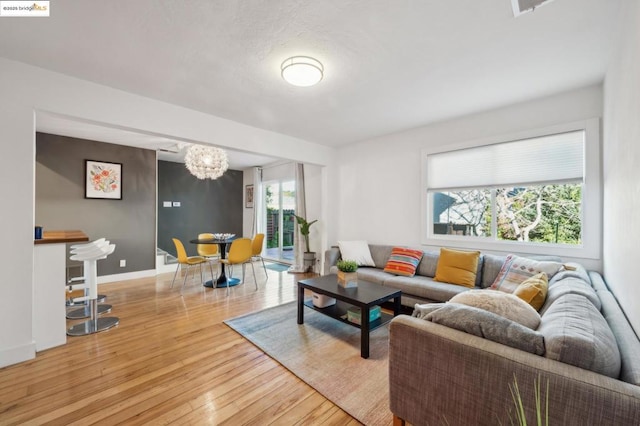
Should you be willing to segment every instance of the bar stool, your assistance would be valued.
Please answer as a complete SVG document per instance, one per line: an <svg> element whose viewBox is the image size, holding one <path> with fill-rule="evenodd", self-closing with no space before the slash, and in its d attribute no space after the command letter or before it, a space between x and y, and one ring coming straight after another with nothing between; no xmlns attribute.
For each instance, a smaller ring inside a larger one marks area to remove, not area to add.
<svg viewBox="0 0 640 426"><path fill-rule="evenodd" d="M90 243L83 244L79 244L70 246L71 250L71 254L76 254L80 250L86 250L93 246L97 246L101 247L109 244L110 242L104 238L100 238ZM67 283L70 284L76 283L80 283L84 282L84 271L82 274L71 278L67 274ZM105 301L107 296L105 295L99 294L97 299L99 304ZM71 306L75 304L70 301L67 301L67 306ZM81 271L83 271L82 266L83 265L79 265ZM74 266L71 266L66 268L68 270ZM80 302L78 303L85 304L84 302ZM84 318L83 316L78 318Z"/></svg>
<svg viewBox="0 0 640 426"><path fill-rule="evenodd" d="M79 247L74 249L75 253L69 258L72 260L82 261L84 268L84 284L80 284L87 287L88 291L88 296L79 298L77 300L85 300L88 304L90 312L90 319L82 323L73 326L67 329L67 335L74 336L79 336L91 334L111 328L119 323L119 318L115 317L104 317L98 318L97 287L97 260L103 259L115 251L115 244L110 244L106 244L102 243L97 245L89 244L85 247Z"/></svg>
<svg viewBox="0 0 640 426"><path fill-rule="evenodd" d="M85 302L88 300L88 286L86 286L83 268L81 268L83 275L71 278L67 277L67 292L70 293L76 290L84 290L84 297L70 297L65 304L69 307L77 305L82 306L77 309L68 309L65 318L74 320L77 319L89 318L91 314L90 306ZM71 247L71 255L80 254L91 250L94 248L104 247L109 245L109 241L104 238L101 238L90 243L73 245ZM106 300L106 295L99 294L97 298L98 306L98 314L109 313L113 307L108 304L101 304Z"/></svg>

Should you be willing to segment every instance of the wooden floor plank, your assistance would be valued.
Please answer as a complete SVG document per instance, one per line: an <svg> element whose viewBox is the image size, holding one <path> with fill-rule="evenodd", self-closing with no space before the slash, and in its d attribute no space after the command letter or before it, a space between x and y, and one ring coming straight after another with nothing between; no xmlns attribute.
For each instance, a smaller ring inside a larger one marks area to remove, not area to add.
<svg viewBox="0 0 640 426"><path fill-rule="evenodd" d="M103 285L99 291L108 295L107 302L114 307L108 315L120 317L119 327L94 335L69 338L66 345L40 352L36 359L0 369L0 424L79 424L176 425L229 424L305 424L332 425L359 424L355 420L224 324L224 320L294 300L297 294L296 281L301 276L268 270L268 280L257 270L258 288L256 292L252 275L248 274L247 283L231 288L229 297L224 289L207 289L190 279L181 296L179 284L170 289L173 273ZM81 321L68 321L67 327Z"/></svg>

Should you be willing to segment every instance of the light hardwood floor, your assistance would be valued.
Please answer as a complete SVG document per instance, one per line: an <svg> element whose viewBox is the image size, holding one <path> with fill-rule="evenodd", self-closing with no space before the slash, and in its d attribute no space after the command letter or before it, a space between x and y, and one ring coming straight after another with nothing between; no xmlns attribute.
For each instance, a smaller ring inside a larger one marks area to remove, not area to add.
<svg viewBox="0 0 640 426"><path fill-rule="evenodd" d="M224 324L223 320L294 300L296 296L296 275L268 270L268 282L263 269L255 264L259 287L257 291L249 267L247 282L231 289L231 295L227 297L225 289L207 289L198 284L199 274L188 282L182 297L179 282L170 290L172 273L141 279L102 285L99 291L108 295L107 302L113 305L111 316L120 317L120 325L115 329L84 337L69 337L66 345L40 352L34 360L0 369L0 424L51 424L68 425L109 424L162 424L191 425L222 424L291 425L295 424L354 425L358 422Z"/></svg>

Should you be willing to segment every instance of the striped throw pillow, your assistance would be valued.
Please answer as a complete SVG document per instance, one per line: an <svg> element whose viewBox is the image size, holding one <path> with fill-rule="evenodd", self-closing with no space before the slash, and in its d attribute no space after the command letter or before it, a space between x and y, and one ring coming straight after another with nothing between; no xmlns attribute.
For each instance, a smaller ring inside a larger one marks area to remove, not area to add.
<svg viewBox="0 0 640 426"><path fill-rule="evenodd" d="M400 247L394 247L384 269L384 271L392 274L411 277L415 275L416 269L422 258L423 254L422 250L418 250Z"/></svg>

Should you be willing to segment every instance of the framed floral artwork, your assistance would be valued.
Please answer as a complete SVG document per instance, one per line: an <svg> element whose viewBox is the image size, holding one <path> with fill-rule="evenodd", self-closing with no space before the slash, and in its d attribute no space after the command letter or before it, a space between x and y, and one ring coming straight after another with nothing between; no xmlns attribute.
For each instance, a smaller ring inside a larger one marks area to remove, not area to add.
<svg viewBox="0 0 640 426"><path fill-rule="evenodd" d="M102 161L85 160L85 198L94 199L122 199L122 164Z"/></svg>

